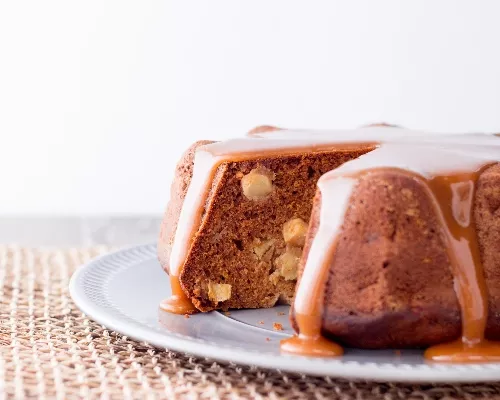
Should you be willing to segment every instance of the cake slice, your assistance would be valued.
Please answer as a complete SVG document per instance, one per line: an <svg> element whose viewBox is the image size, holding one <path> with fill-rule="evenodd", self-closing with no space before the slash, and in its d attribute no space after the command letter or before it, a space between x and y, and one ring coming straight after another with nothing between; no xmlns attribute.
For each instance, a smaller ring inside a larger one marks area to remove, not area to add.
<svg viewBox="0 0 500 400"><path fill-rule="evenodd" d="M294 294L298 265L310 216L317 180L325 173L347 161L357 157L374 148L372 144L331 144L332 138L322 141L296 140L291 133L287 148L282 148L283 139L245 154L243 150L228 151L220 146L225 144L209 142L198 142L189 148L178 164L171 192L171 198L162 224L158 249L159 260L163 268L177 276L183 292L200 312L216 309L272 307L279 301L289 304ZM207 192L197 193L196 197L203 196L199 219L192 228L179 271L172 271L170 261L182 207L192 179L194 158L197 151L201 153L216 152L223 153L223 160L214 167ZM255 129L252 134L265 134L270 129ZM252 145L262 139L247 139L244 145Z"/></svg>

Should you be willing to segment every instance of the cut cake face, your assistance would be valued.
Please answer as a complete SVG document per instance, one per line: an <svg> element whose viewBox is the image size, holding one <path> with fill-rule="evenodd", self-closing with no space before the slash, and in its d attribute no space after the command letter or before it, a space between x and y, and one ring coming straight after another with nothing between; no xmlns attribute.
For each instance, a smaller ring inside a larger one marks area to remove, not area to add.
<svg viewBox="0 0 500 400"><path fill-rule="evenodd" d="M371 147L363 146L357 149L335 150L255 158L250 160L224 162L218 167L206 200L201 223L196 232L179 276L182 287L199 311L209 311L214 309L271 307L279 300L288 304L293 297L298 267L317 183L320 176L332 169L368 151ZM159 258L167 271L177 221L192 173L193 153L192 148L177 167L178 173L174 182L170 201L162 227L159 248Z"/></svg>

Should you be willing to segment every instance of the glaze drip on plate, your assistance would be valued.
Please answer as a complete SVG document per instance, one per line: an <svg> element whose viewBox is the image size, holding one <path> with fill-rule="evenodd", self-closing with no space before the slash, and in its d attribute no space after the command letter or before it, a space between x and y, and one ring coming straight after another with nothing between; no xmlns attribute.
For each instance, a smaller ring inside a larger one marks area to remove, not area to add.
<svg viewBox="0 0 500 400"><path fill-rule="evenodd" d="M427 350L426 357L438 361L481 361L500 360L500 345L485 340L484 335L488 310L486 286L477 241L473 215L473 201L479 175L484 169L500 160L500 140L494 136L477 134L465 135L435 135L395 128L373 127L351 131L257 130L245 138L202 146L196 153L193 174L181 211L170 258L170 275L174 296L161 304L163 309L177 313L190 313L196 311L182 291L179 278L192 241L203 222L203 215L213 179L222 163L298 154L305 152L318 152L362 147L374 150L324 175L318 182L318 190L321 195L321 203L319 227L313 239L294 300L294 311L299 333L296 337L282 341L282 351L311 356L333 356L342 354L342 348L322 336L323 301L329 267L334 259L337 244L351 196L361 177L387 170L417 181L425 187L434 205L455 281L455 287L461 310L463 330L461 339L452 343L435 346Z"/></svg>

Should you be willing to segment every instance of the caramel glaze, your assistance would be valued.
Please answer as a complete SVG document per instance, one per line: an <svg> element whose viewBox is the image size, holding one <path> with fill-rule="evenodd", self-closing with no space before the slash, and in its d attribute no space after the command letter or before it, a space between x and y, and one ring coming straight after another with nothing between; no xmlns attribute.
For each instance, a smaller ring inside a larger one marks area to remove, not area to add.
<svg viewBox="0 0 500 400"><path fill-rule="evenodd" d="M427 179L408 171L396 168L380 168L376 170L391 170L422 182L429 191L429 195L434 202L442 230L442 234L450 262L462 318L462 337L455 341L430 347L425 353L425 359L441 362L477 362L500 361L500 342L487 341L484 336L488 314L488 294L476 234L476 230L473 215L473 204L477 181L481 172L491 164L487 164L478 170L471 172L459 172L442 175ZM323 260L314 288L313 304L308 315L295 313L299 334L281 342L281 351L309 356L337 356L343 354L342 347L329 341L321 335L324 295L329 268L335 255L336 241L330 248L331 253ZM357 178L374 170L367 170L351 177Z"/></svg>
<svg viewBox="0 0 500 400"><path fill-rule="evenodd" d="M263 158L288 156L296 154L301 154L305 152L342 151L367 150L372 149L378 144L374 142L361 142L357 143L347 143L334 145L330 143L320 144L316 144L313 146L302 146L294 148L270 148L265 150L242 152L231 152L226 155L216 154L212 154L213 157L212 162L208 167L208 173L203 181L203 184L193 211L191 222L191 228L188 234L188 240L182 244L182 263L184 262L189 250L192 240L200 226L205 205L205 201L208 197L212 182L219 166L225 162L237 162ZM160 309L164 311L176 314L191 314L199 312L183 290L179 277L180 273L175 273L174 270L181 271L181 265L171 265L169 274L172 294L169 298L164 299L160 304ZM265 126L256 128L255 132L274 130L280 130L280 128L270 127Z"/></svg>
<svg viewBox="0 0 500 400"><path fill-rule="evenodd" d="M192 314L198 312L198 311L191 301L184 292L181 287L180 281L178 276L170 275L170 280L172 295L168 298L164 300L160 303L160 309L167 312L177 314Z"/></svg>
<svg viewBox="0 0 500 400"><path fill-rule="evenodd" d="M478 177L486 166L478 171L467 173L460 173L436 177L428 182L429 187L438 203L443 221L443 232L455 282L455 288L461 309L462 325L462 337L455 341L430 347L425 353L425 357L430 360L448 362L473 362L500 361L500 343L485 340L485 331L488 314L488 294L476 234L476 230L473 215L473 203Z"/></svg>
<svg viewBox="0 0 500 400"><path fill-rule="evenodd" d="M287 339L281 340L280 345L281 351L294 354L317 357L330 357L341 356L344 352L341 346L323 337L321 333L323 309L324 307L324 295L329 268L335 254L336 242L335 242L320 267L319 273L317 278L314 282L314 288L311 288L315 296L310 299L309 314L295 312L295 317L299 330L299 334Z"/></svg>
<svg viewBox="0 0 500 400"><path fill-rule="evenodd" d="M177 314L193 314L199 312L183 290L179 277L180 273L174 271L170 266L169 271L170 282L172 294L169 298L164 299L160 304L160 309L167 312ZM219 161L212 166L206 178L202 189L202 193L199 194L200 198L196 205L196 208L192 216L192 222L190 231L188 234L188 241L182 245L182 252L186 255L196 232L201 224L201 222L204 206L204 202L200 200L207 198L211 183L218 167L220 163ZM180 271L179 265L176 271Z"/></svg>

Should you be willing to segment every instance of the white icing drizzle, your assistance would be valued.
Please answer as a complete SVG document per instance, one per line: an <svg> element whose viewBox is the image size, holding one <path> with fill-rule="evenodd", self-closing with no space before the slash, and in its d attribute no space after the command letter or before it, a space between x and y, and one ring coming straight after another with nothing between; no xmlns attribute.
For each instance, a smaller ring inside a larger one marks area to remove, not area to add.
<svg viewBox="0 0 500 400"><path fill-rule="evenodd" d="M199 227L201 220L201 215L198 213L207 197L204 195L208 190L212 180L211 176L218 162L219 158L214 156L210 153L200 149L195 155L192 179L182 206L176 231L170 258L170 274L174 276L179 276L181 268L184 263L194 233L194 229Z"/></svg>
<svg viewBox="0 0 500 400"><path fill-rule="evenodd" d="M357 143L371 141L381 142L399 140L416 140L424 136L434 137L436 134L423 131L411 130L393 127L365 127L363 128L344 130L340 129L336 130L307 130L303 129L285 130L277 130L255 133L243 139L237 139L238 141L242 140L248 142L256 139L275 140L282 144L296 140L301 140L311 144L315 142L320 143ZM225 147L227 143L232 141L218 143L216 144ZM453 134L443 133L438 135L450 136Z"/></svg>
<svg viewBox="0 0 500 400"><path fill-rule="evenodd" d="M321 193L322 204L328 205L320 208L320 223L309 252L301 279L300 283L297 288L296 296L294 301L295 311L300 314L310 315L314 305L313 299L318 291L316 284L321 281L318 277L320 270L320 266L324 264L329 256L328 249L334 246L337 235L341 227L343 221L343 217L348 206L348 201L353 188L356 184L356 180L351 178L337 178L334 185L329 185L328 182L318 182L318 187Z"/></svg>
<svg viewBox="0 0 500 400"><path fill-rule="evenodd" d="M410 146L415 150L406 152L407 158L402 153L392 159L390 148L384 145L378 149L340 167L333 175L327 174L320 182L324 182L343 173L378 166L395 166L412 170L434 171L444 164L436 162L432 167L416 164L411 157L422 152L415 147L424 147L426 154L435 156L437 161L447 153L450 143L454 145L453 155L448 159L458 159L460 154L477 153L477 157L468 157L479 163L484 159L484 149L488 146L500 146L500 139L490 135L472 135L434 134L391 127L367 127L354 130L313 131L305 130L280 130L253 134L244 138L225 141L202 146L196 153L192 180L187 192L181 211L170 259L170 273L174 276L178 276L188 254L192 239L200 227L202 211L216 171L218 166L227 161L256 159L272 155L274 151L280 154L292 154L305 151L312 152L366 143L399 143L403 147L406 142L406 149ZM343 220L343 212L335 215L336 225ZM495 149L490 149L491 159L497 159ZM428 151L432 147L439 149L437 154ZM345 197L349 198L351 191L346 191ZM338 204L346 204L344 199ZM457 166L450 162L449 167ZM332 216L324 216L326 220Z"/></svg>

